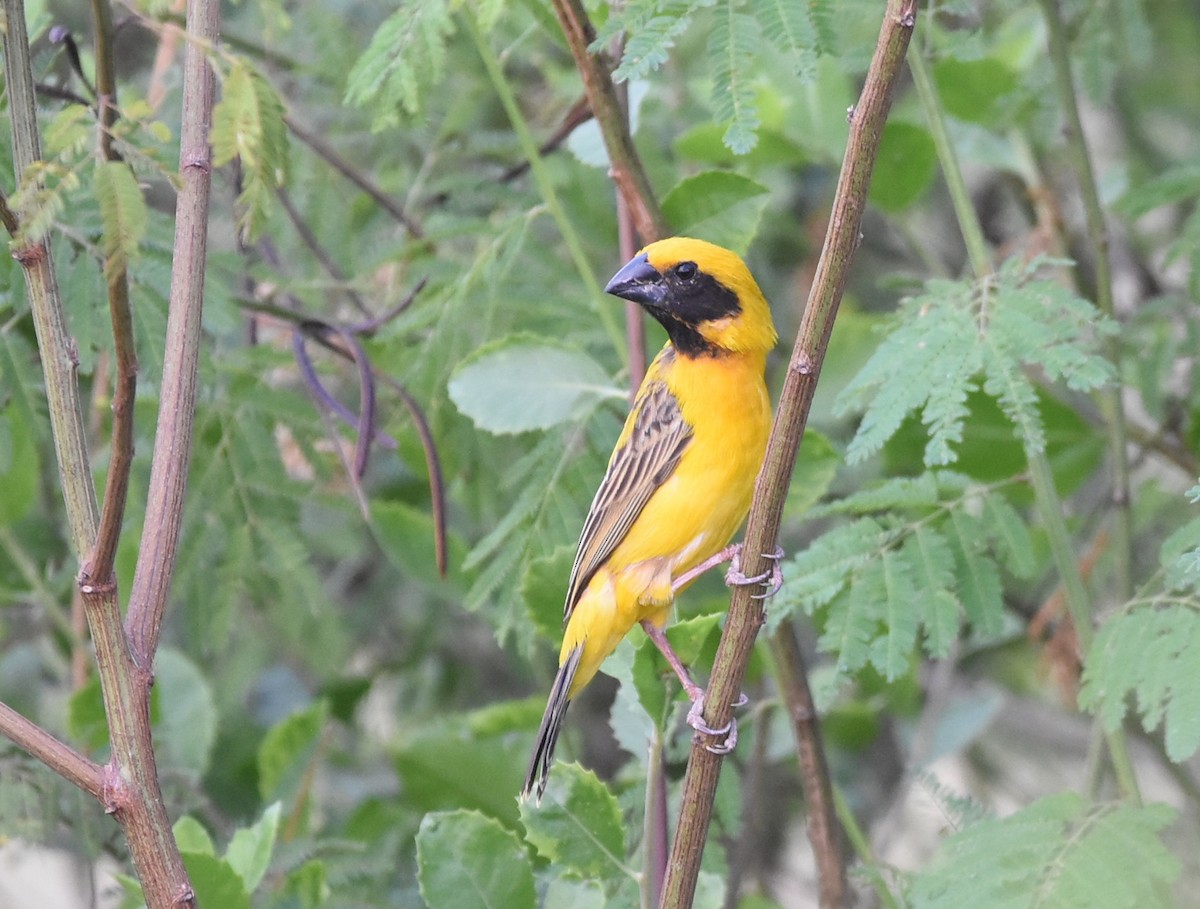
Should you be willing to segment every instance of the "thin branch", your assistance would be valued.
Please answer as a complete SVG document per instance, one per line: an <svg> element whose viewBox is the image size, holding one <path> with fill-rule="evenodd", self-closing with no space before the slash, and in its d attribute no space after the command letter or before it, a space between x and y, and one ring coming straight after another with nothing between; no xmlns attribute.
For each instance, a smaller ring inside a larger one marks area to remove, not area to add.
<svg viewBox="0 0 1200 909"><path fill-rule="evenodd" d="M369 310L360 294L353 287L349 286L348 278L336 261L322 245L300 212L295 206L285 188L281 186L275 189L277 198L301 240L327 275L339 284L352 304L364 315L369 315Z"/></svg>
<svg viewBox="0 0 1200 909"><path fill-rule="evenodd" d="M792 625L785 622L770 639L777 680L795 736L808 817L808 832L818 870L819 906L823 909L834 909L848 905L850 893L847 881L842 829L836 815L831 782L821 735L819 719L810 688L804 659Z"/></svg>
<svg viewBox="0 0 1200 909"><path fill-rule="evenodd" d="M65 779L98 800L102 800L104 791L104 772L101 766L91 761L4 703L0 701L0 733L30 755L36 758Z"/></svg>
<svg viewBox="0 0 1200 909"><path fill-rule="evenodd" d="M1067 119L1067 152L1078 181L1083 202L1089 244L1095 258L1096 303L1101 311L1111 318L1115 315L1108 231L1089 150L1083 129L1070 62L1070 51L1057 0L1040 0L1047 26L1047 40L1060 101ZM1119 384L1114 384L1098 394L1099 406L1103 412L1110 459L1110 492L1113 511L1113 549L1115 569L1115 594L1122 602L1133 595L1132 559L1133 529L1126 422ZM1106 355L1119 376L1120 358L1120 339L1114 335L1104 340Z"/></svg>
<svg viewBox="0 0 1200 909"><path fill-rule="evenodd" d="M646 372L646 348L645 315L640 305L628 299L625 304L626 337L628 349L630 400L632 405ZM616 205L619 253L620 261L627 262L636 254L635 228L630 208L619 190L616 194ZM623 119L628 125L628 92L623 84L618 91Z"/></svg>
<svg viewBox="0 0 1200 909"><path fill-rule="evenodd" d="M582 78L591 109L600 128L610 161L610 175L628 206L637 232L645 244L666 236L669 229L636 149L611 76L611 65L604 55L590 53L589 46L595 41L595 31L580 0L552 0L553 7Z"/></svg>
<svg viewBox="0 0 1200 909"><path fill-rule="evenodd" d="M138 367L134 338L125 255L120 253L104 263L114 344L115 364L112 406L113 419L109 462L101 515L95 545L83 564L80 574L80 583L107 585L114 582L113 567L123 522L134 451L134 412ZM115 150L111 129L118 117L113 47L114 41L111 9L108 0L92 0L95 33L96 87L99 110L99 141L101 158L110 163L121 159Z"/></svg>
<svg viewBox="0 0 1200 909"><path fill-rule="evenodd" d="M875 53L859 101L850 118L850 133L825 241L792 355L750 513L743 551L742 570L751 576L770 567L761 553L773 551L797 451L857 242L870 178L892 95L916 20L916 0L889 0ZM694 741L681 795L678 826L660 906L679 909L692 906L702 853L707 837L722 758L704 747L712 737L698 735ZM761 602L751 598L752 588L736 587L710 679L703 721L712 728L721 728L732 719L732 702L740 690L755 638L765 619Z"/></svg>
<svg viewBox="0 0 1200 909"><path fill-rule="evenodd" d="M83 414L76 378L79 356L68 333L48 238L17 236L11 252L23 268L38 342L57 462L74 554L81 559L93 546L100 517L92 480ZM17 186L23 186L27 169L42 158L23 0L2 0L7 26L3 31L5 85L12 130L13 161ZM22 212L16 211L16 221L22 221Z"/></svg>
<svg viewBox="0 0 1200 909"><path fill-rule="evenodd" d="M575 102L563 117L559 125L539 147L539 154L544 157L555 151L566 141L576 128L593 118L586 94ZM511 182L530 170L529 160L522 160L509 168L498 178L501 183Z"/></svg>
<svg viewBox="0 0 1200 909"><path fill-rule="evenodd" d="M332 149L323 139L296 121L292 116L285 114L284 123L298 138L344 177L373 199L382 208L404 227L413 238L422 239L425 235L421 225L411 216L404 211L403 207Z"/></svg>

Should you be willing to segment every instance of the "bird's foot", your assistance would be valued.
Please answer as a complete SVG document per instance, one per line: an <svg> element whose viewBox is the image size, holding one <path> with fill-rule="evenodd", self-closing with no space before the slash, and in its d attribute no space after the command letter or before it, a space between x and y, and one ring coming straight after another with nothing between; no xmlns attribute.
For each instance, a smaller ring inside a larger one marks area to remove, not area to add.
<svg viewBox="0 0 1200 909"><path fill-rule="evenodd" d="M741 546L732 554L730 567L726 574L725 583L729 586L748 586L762 584L768 585L762 593L752 594L750 598L761 600L774 596L783 585L783 577L779 562L784 555L783 548L777 547L773 553L764 553L763 557L771 562L771 568L767 571L755 576L747 576L741 571L740 564Z"/></svg>
<svg viewBox="0 0 1200 909"><path fill-rule="evenodd" d="M723 755L733 751L738 741L738 729L736 719L732 718L727 724L718 728L709 727L703 720L704 694L703 690L698 690L692 701L692 705L688 712L686 721L695 731L701 734L715 736L725 735L725 739L718 743L704 743L704 747L712 753ZM730 707L735 708L743 706L749 701L745 693L740 693L737 699ZM688 691L689 697L693 693Z"/></svg>

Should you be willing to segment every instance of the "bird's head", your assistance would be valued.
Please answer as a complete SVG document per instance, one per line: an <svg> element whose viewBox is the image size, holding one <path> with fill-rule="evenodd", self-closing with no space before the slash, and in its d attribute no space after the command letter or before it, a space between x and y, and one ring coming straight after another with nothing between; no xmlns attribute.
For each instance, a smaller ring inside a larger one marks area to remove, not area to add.
<svg viewBox="0 0 1200 909"><path fill-rule="evenodd" d="M768 303L744 262L736 253L702 240L676 237L649 244L611 279L604 290L611 294L638 303L662 324L676 349L684 356L719 355L723 353L767 353L777 341Z"/></svg>

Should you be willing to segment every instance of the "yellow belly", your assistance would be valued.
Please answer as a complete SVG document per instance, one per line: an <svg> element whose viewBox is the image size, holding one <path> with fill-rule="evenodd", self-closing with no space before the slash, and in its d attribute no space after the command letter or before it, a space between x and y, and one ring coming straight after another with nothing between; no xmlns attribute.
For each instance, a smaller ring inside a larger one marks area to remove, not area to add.
<svg viewBox="0 0 1200 909"><path fill-rule="evenodd" d="M746 517L770 427L770 405L763 380L762 357L677 358L658 373L680 403L685 421L692 427L693 437L676 470L652 496L619 545L592 578L574 608L564 636L560 660L582 641L585 649L571 690L571 697L588 682L634 624L646 619L660 626L667 620L672 602L671 580L726 547Z"/></svg>

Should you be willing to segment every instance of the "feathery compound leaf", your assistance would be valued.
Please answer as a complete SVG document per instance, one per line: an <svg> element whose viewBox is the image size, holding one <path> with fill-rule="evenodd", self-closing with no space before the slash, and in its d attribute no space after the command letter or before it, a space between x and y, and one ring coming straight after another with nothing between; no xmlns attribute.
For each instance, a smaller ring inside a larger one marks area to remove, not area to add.
<svg viewBox="0 0 1200 909"><path fill-rule="evenodd" d="M238 200L239 226L248 239L256 237L264 226L274 198L273 189L286 181L289 147L282 100L262 75L239 60L234 65L224 83L221 102L214 108L212 134L214 165L221 166L237 158L243 167L243 190Z"/></svg>
<svg viewBox="0 0 1200 909"><path fill-rule="evenodd" d="M718 10L710 37L707 54L713 68L712 100L715 119L719 122L728 124L723 140L726 146L736 154L746 154L757 145L757 130L760 124L755 96L749 72L759 51L759 32L755 19L737 10L735 0L727 0L722 9Z"/></svg>
<svg viewBox="0 0 1200 909"><path fill-rule="evenodd" d="M613 39L624 33L627 37L621 62L612 75L619 81L643 78L666 62L676 39L688 28L697 9L713 5L714 0L636 0L610 9L609 17L590 46L592 52L600 52L608 48Z"/></svg>
<svg viewBox="0 0 1200 909"><path fill-rule="evenodd" d="M756 18L765 37L791 60L795 73L806 81L814 79L819 47L817 29L812 17L812 12L808 5L794 0L751 0L750 13Z"/></svg>
<svg viewBox="0 0 1200 909"><path fill-rule="evenodd" d="M1115 332L1115 323L1055 282L1034 278L1044 259L1025 265L1012 259L995 275L980 283L929 281L923 294L903 301L893 330L837 400L839 413L864 408L863 421L846 454L851 464L876 452L895 432L908 414L918 409L929 434L924 460L931 466L951 463L957 458L953 447L962 440L967 396L982 382L983 390L997 400L1004 413L1015 424L1026 450L1037 452L1045 449L1045 433L1038 409L1036 390L1025 370L1036 367L1075 390L1091 390L1111 379L1109 363L1093 349L1096 335Z"/></svg>
<svg viewBox="0 0 1200 909"><path fill-rule="evenodd" d="M402 107L410 116L419 113L422 88L441 79L444 71L447 39L454 31L451 6L446 0L422 0L402 4L379 28L368 47L349 74L345 101L359 106L374 105L373 127L376 131L399 124L399 111Z"/></svg>
<svg viewBox="0 0 1200 909"><path fill-rule="evenodd" d="M1166 753L1173 761L1181 762L1192 756L1200 746L1200 601L1177 602L1158 608L1152 605L1139 607L1108 620L1097 635L1086 662L1079 704L1097 713L1108 729L1118 728L1128 710L1128 696L1132 694L1144 728L1151 733L1164 724Z"/></svg>
<svg viewBox="0 0 1200 909"><path fill-rule="evenodd" d="M145 233L148 216L144 198L140 188L127 163L116 161L103 161L96 165L93 183L93 191L99 207L103 228L102 246L105 256L105 272L107 276L126 269L130 260L136 256L139 245Z"/></svg>
<svg viewBox="0 0 1200 909"><path fill-rule="evenodd" d="M1040 800L1004 819L981 821L946 839L928 868L913 877L910 896L914 909L960 909L964 906L1004 907L1011 909L1149 909L1170 906L1167 886L1179 875L1179 864L1159 839L1159 833L1174 820L1175 810L1163 805L1089 805L1077 794L1066 792Z"/></svg>

